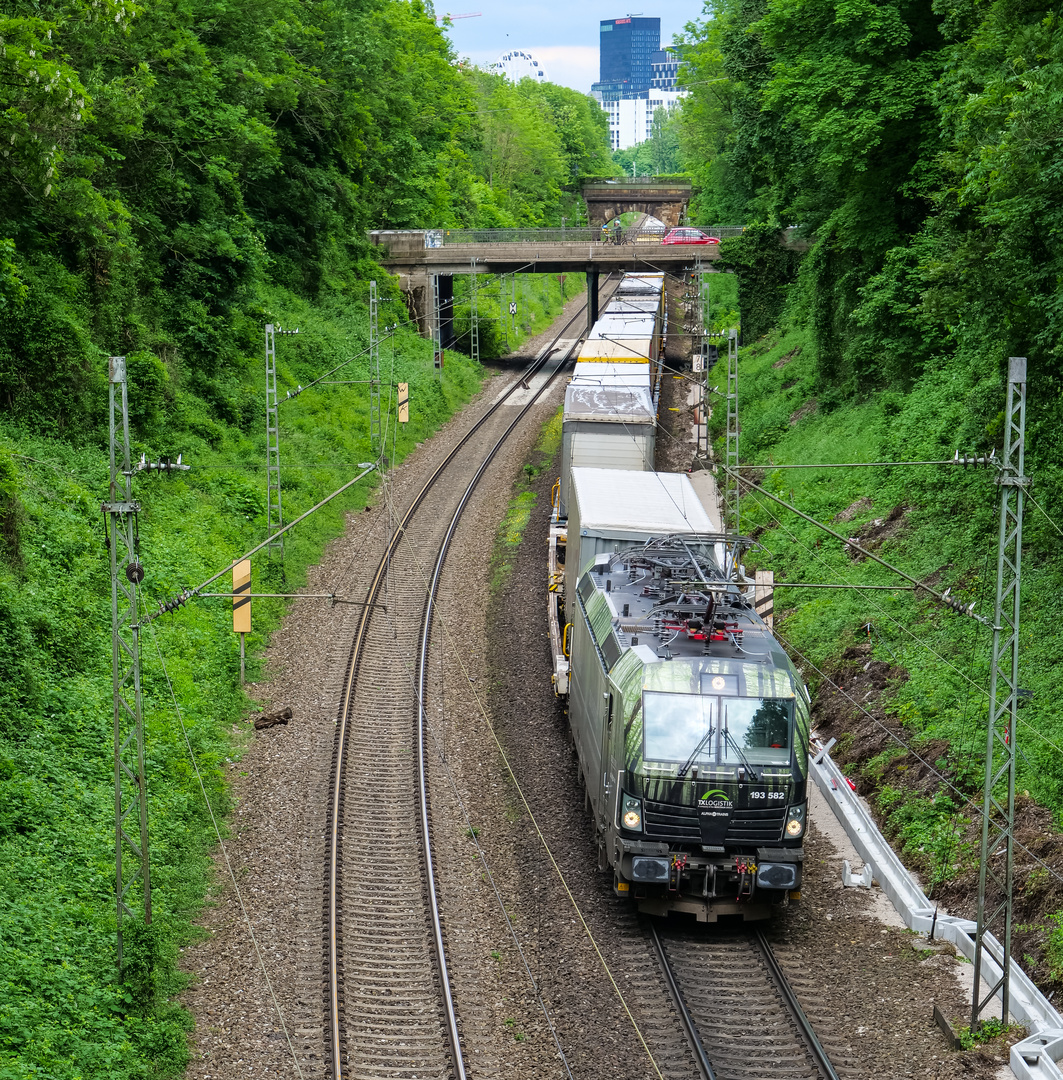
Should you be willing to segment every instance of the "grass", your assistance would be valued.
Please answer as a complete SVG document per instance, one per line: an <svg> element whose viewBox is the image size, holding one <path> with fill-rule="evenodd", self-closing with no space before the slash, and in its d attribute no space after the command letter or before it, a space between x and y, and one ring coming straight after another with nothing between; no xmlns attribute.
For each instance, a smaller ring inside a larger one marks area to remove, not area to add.
<svg viewBox="0 0 1063 1080"><path fill-rule="evenodd" d="M715 333L725 332L733 327L737 329L740 325L740 316L738 306L738 279L733 273L708 273L703 275L708 287L709 305L707 326L710 332Z"/></svg>
<svg viewBox="0 0 1063 1080"><path fill-rule="evenodd" d="M1008 1025L999 1019L993 1018L986 1018L974 1030L969 1026L960 1027L956 1033L960 1048L965 1051L974 1049L978 1046L988 1044L1004 1037L1013 1035L1019 1038L1024 1037L1025 1029L1017 1025Z"/></svg>

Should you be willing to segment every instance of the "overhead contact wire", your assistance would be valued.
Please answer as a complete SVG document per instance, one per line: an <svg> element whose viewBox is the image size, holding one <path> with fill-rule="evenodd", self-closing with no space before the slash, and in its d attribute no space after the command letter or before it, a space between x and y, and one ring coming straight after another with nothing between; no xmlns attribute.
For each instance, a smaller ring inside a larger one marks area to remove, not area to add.
<svg viewBox="0 0 1063 1080"><path fill-rule="evenodd" d="M533 828L600 964L604 971L658 1077L663 1080L663 1075L629 1006L587 922L543 833L506 752L493 726L483 703L475 687L470 673L464 662L459 645L452 634L447 620L437 613L437 617L447 640L450 654L457 662L468 685L479 713L498 751L508 774L528 815ZM423 567L416 564L427 587L428 579Z"/></svg>
<svg viewBox="0 0 1063 1080"><path fill-rule="evenodd" d="M968 675L908 628L874 600L872 596L865 596L866 601L873 605L880 614L957 675L962 680L984 697L988 697L988 690L974 681ZM867 587L850 581L833 569L823 556L807 545L795 534L777 519L772 516L778 528L784 531L796 543L803 547L807 553L825 564L834 576L838 577L846 586L855 590ZM1019 721L1040 739L1063 757L1063 749L1055 744L1030 723L1020 716Z"/></svg>
<svg viewBox="0 0 1063 1080"><path fill-rule="evenodd" d="M336 1080L341 1080L343 1073L340 1051L338 952L337 931L339 892L338 869L338 851L342 801L340 795L351 699L361 659L361 652L372 608L371 603L383 580L385 588L389 579L392 554L405 533L406 526L435 482L460 450L480 427L524 382L545 365L550 355L546 352L531 365L526 373L487 411L448 453L439 467L419 493L389 539L385 552L367 592L367 600L352 648L350 664L338 718L336 741L336 778L331 798L331 834L328 844L329 859L328 882L328 933L329 945L330 1031L333 1073ZM390 526L393 509L385 476L383 488ZM441 956L441 980L447 980L445 962ZM463 1068L458 1047L456 1067Z"/></svg>
<svg viewBox="0 0 1063 1080"><path fill-rule="evenodd" d="M946 606L967 615L966 610L958 608L956 603L951 603L949 598L847 538L788 503L761 486L747 479L742 479L743 483L813 525L839 540L847 546L895 573L935 598ZM734 476L737 482L740 478L740 471L717 462L718 467ZM988 626L988 620L979 615L970 614L971 617Z"/></svg>
<svg viewBox="0 0 1063 1080"><path fill-rule="evenodd" d="M475 844L478 855L498 903L509 932L535 994L537 1002L557 1047L558 1052L570 1080L574 1078L551 1016L542 995L537 981L534 977L499 888L494 876L485 851L479 840L476 829L458 787L456 779L446 760L444 751L437 750L441 767L446 775L452 793L457 802L466 825L468 834ZM418 696L413 675L408 662L404 660L403 666L420 708L426 709L424 700ZM427 728L438 743L439 737L430 721ZM388 623L394 631L394 625L389 618ZM436 618L442 621L437 611Z"/></svg>
<svg viewBox="0 0 1063 1080"><path fill-rule="evenodd" d="M809 657L775 631L775 637L790 651L795 654L837 692L841 694L900 746L926 767L928 771L936 777L980 818L984 813L983 807L974 802L972 797L962 791L899 736L892 731L843 688L818 667ZM1013 842L1057 880L1063 881L1063 875L1041 859L1016 838Z"/></svg>
<svg viewBox="0 0 1063 1080"><path fill-rule="evenodd" d="M302 1080L303 1073L285 1021L283 1011L277 998L248 912L234 871L209 797L199 767L166 666L153 624L149 624L159 661L170 692L177 718L196 777L217 838L218 844L244 919L257 958L298 1076Z"/></svg>
<svg viewBox="0 0 1063 1080"><path fill-rule="evenodd" d="M541 829L513 768L483 705L446 620L437 611L436 615L450 647L451 655L456 658L472 694L481 717L497 748L540 842L583 929L586 936L625 1012L659 1080L665 1079L633 1014L587 922ZM415 559L414 563L427 590L431 588L429 577L420 561Z"/></svg>

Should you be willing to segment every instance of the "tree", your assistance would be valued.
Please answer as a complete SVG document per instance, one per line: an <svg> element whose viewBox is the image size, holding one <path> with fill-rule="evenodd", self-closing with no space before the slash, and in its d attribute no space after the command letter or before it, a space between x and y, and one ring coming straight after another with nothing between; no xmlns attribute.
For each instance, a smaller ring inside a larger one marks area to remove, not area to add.
<svg viewBox="0 0 1063 1080"><path fill-rule="evenodd" d="M671 109L660 106L655 109L651 122L650 136L647 141L653 173L657 175L669 174L679 172L681 168L680 147L676 117Z"/></svg>

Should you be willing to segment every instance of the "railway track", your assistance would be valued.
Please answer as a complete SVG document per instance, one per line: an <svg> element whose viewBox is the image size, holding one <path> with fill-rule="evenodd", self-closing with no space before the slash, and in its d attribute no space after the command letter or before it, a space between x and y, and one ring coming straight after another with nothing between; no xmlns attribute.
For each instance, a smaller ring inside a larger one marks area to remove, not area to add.
<svg viewBox="0 0 1063 1080"><path fill-rule="evenodd" d="M683 930L666 925L659 930L652 921L647 928L690 1041L699 1075L705 1080L760 1080L768 1075L777 1080L838 1080L838 1076L795 995L764 934L759 930L718 931Z"/></svg>
<svg viewBox="0 0 1063 1080"><path fill-rule="evenodd" d="M327 1034L331 1080L465 1077L460 1030L449 982L442 924L433 868L424 756L424 675L434 591L454 527L476 484L502 444L540 398L572 351L557 344L584 313L580 310L536 361L501 395L453 449L411 503L392 535L372 580L351 648L338 714L330 786L324 910ZM434 573L425 563L427 552L438 551ZM419 668L421 684L415 689L410 677Z"/></svg>
<svg viewBox="0 0 1063 1080"><path fill-rule="evenodd" d="M582 311L462 438L422 488L396 526L373 577L351 647L338 715L330 787L324 922L329 1075L334 1080L466 1078L462 1032L450 985L443 921L436 889L426 777L426 673L435 598L451 538L477 483L505 441L546 390L570 353L557 346ZM708 1080L743 1080L756 1077L837 1077L817 1045L764 939L742 934L724 937L650 928L701 1075ZM651 1038L660 1051L671 1047L660 1062L668 1076L690 1075L675 1042ZM643 1003L647 1021L667 1006Z"/></svg>

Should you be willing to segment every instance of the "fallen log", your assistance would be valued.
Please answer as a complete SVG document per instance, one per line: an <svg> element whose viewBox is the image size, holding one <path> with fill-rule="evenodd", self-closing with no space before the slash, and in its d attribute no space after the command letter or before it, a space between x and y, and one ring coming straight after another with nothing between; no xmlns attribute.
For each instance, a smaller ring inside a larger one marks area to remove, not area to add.
<svg viewBox="0 0 1063 1080"><path fill-rule="evenodd" d="M269 728L279 724L287 724L289 720L293 718L293 711L290 706L272 712L264 713L254 718L253 723L256 730L261 730Z"/></svg>

